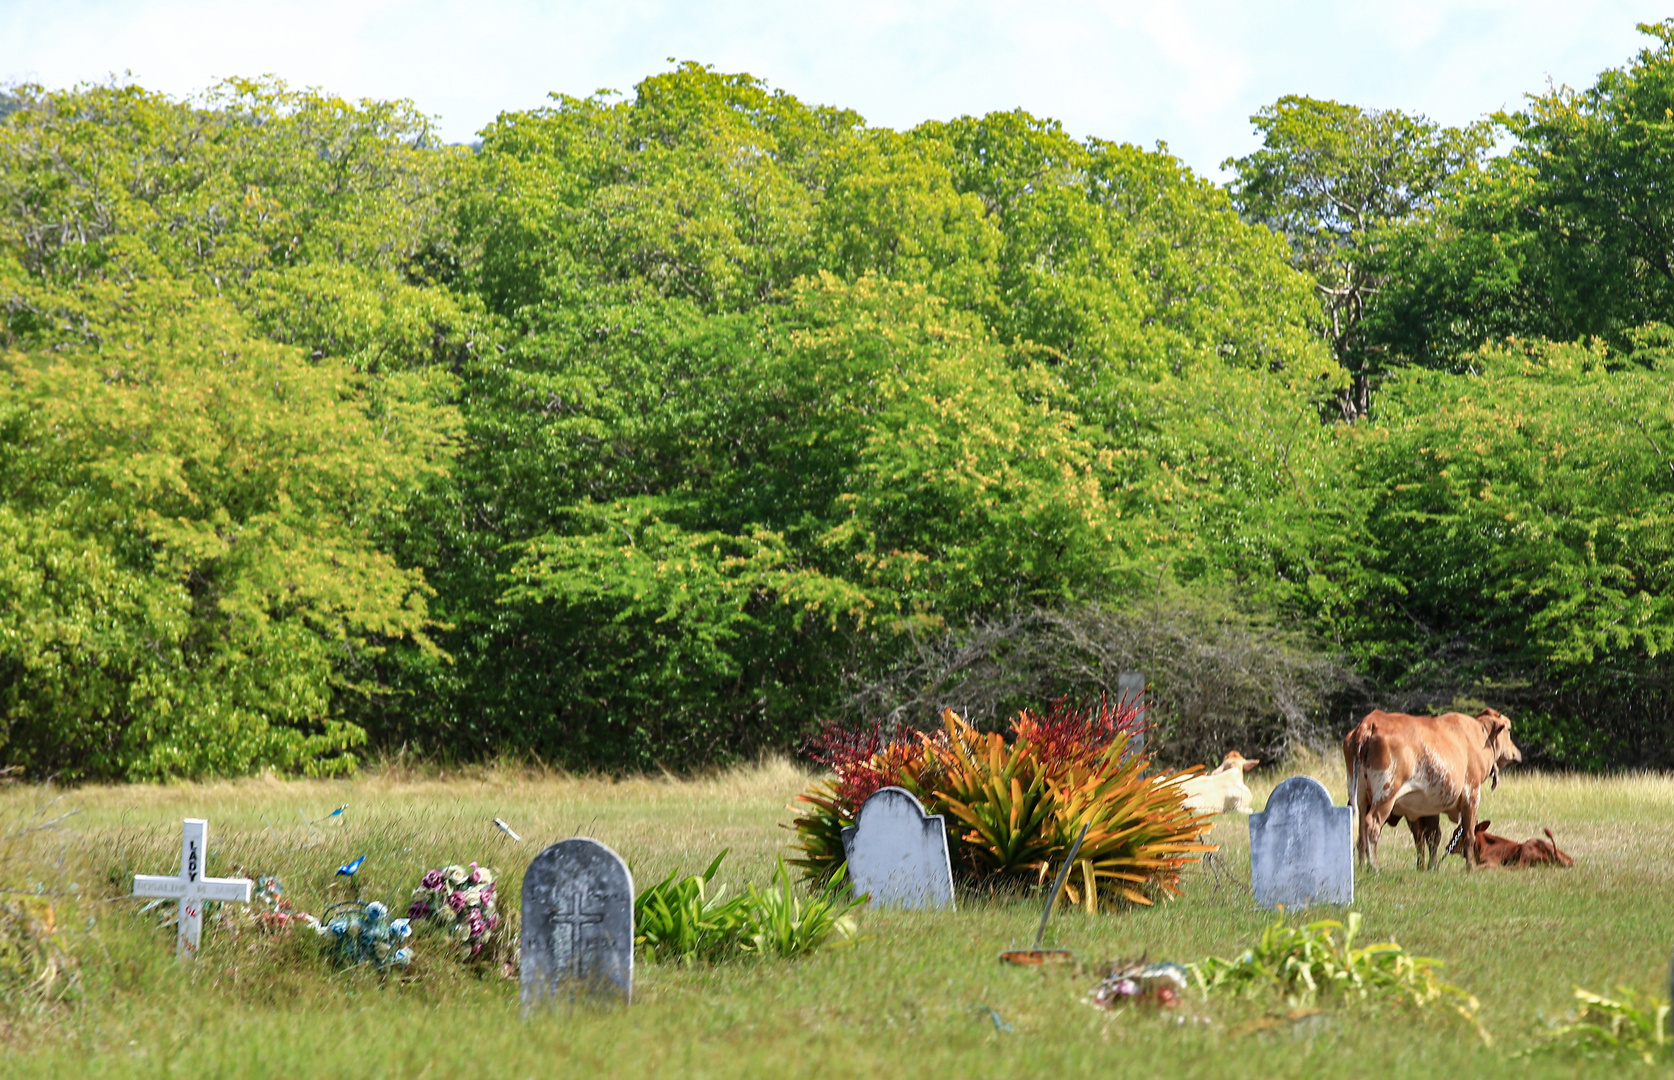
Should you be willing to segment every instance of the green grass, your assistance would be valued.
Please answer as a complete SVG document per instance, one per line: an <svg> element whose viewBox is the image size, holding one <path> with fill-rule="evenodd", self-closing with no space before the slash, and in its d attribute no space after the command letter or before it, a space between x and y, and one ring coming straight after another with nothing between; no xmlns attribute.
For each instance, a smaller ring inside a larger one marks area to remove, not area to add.
<svg viewBox="0 0 1674 1080"><path fill-rule="evenodd" d="M516 903L524 864L545 844L578 833L600 838L628 858L642 887L678 867L698 873L721 847L732 847L720 880L765 882L788 837L786 805L807 779L777 763L693 781L580 779L493 770L430 778L387 773L346 781L253 780L218 784L87 788L68 791L43 816L81 810L55 828L19 834L41 809L42 791L16 787L0 796L0 813L13 829L0 852L7 886L60 893L58 909L81 965L84 998L72 1006L5 1024L5 1075L322 1077L511 1076L832 1076L1010 1077L1058 1072L1107 1076L1256 1077L1661 1075L1663 1068L1511 1055L1530 1044L1537 1018L1569 1009L1572 985L1663 991L1674 926L1674 780L1658 776L1605 779L1511 775L1483 800L1498 833L1523 839L1548 825L1578 862L1572 871L1465 873L1458 857L1434 875L1414 871L1409 837L1385 834L1383 873L1356 881L1365 941L1395 938L1414 952L1446 960L1441 977L1474 993L1497 1045L1485 1049L1465 1025L1373 1009L1346 1010L1300 1034L1233 1036L1229 1029L1274 1008L1274 1003L1192 1002L1186 1011L1209 1024L1098 1012L1082 1002L1096 974L1001 967L995 953L1030 941L1039 908L1031 902L962 897L957 914L861 913L861 942L796 961L637 967L634 1006L520 1020L515 983L468 974L423 939L408 982L323 968L310 940L274 941L207 928L205 953L190 971L172 959L169 937L134 916L138 901L119 899L135 872L174 872L182 816L210 818L212 874L228 875L236 864L279 873L300 905L319 911L336 865L364 852L363 896L401 902L426 866L475 860L499 868L506 907ZM1230 814L1214 830L1231 881L1192 869L1182 899L1152 910L1057 914L1049 936L1087 962L1139 955L1182 961L1239 953L1267 918L1249 901L1246 822ZM341 824L303 826L345 802ZM491 825L498 815L527 841L516 845ZM1342 798L1342 779L1315 765ZM1000 1032L985 1009L993 1009L1013 1030Z"/></svg>

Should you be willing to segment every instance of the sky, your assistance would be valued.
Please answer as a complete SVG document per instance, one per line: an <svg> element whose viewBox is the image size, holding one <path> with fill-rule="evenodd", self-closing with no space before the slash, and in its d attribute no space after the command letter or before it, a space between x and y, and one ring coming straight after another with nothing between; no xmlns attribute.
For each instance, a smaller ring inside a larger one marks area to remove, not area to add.
<svg viewBox="0 0 1674 1080"><path fill-rule="evenodd" d="M1016 108L1059 120L1071 134L1151 146L1160 141L1199 173L1218 178L1220 163L1257 147L1249 116L1285 93L1303 93L1376 108L1400 108L1456 125L1519 102L1553 83L1586 88L1600 70L1625 63L1644 43L1634 24L1669 17L1669 9L1631 0L1480 0L1465 2L1199 0L1193 3L1042 0L1020 3L917 0L773 3L762 0L484 0L471 4L415 0L270 0L261 4L184 0L0 0L0 83L36 82L53 88L117 78L177 96L190 95L227 76L271 75L352 98L409 98L437 120L446 141L465 141L502 111L539 107L553 91L581 97L603 88L629 93L638 79L668 69L670 57L750 73L808 102L856 109L872 124L904 128L923 121Z"/></svg>

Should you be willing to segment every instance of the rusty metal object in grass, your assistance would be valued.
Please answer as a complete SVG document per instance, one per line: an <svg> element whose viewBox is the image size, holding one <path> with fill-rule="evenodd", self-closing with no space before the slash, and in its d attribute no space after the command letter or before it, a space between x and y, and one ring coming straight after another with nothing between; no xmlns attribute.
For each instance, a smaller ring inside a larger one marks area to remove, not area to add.
<svg viewBox="0 0 1674 1080"><path fill-rule="evenodd" d="M1037 932L1033 947L1025 950L1008 950L1000 954L1001 962L1026 966L1070 962L1073 958L1071 951L1066 949L1045 949L1041 948L1048 921L1068 875L1091 824L1090 818L1078 836L1067 855L1048 897Z"/></svg>

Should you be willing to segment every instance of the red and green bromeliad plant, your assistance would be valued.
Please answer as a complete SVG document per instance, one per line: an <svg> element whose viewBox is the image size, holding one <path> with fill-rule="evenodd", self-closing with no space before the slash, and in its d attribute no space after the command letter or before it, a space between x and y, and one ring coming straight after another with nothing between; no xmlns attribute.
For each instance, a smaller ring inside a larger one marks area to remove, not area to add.
<svg viewBox="0 0 1674 1080"><path fill-rule="evenodd" d="M908 732L886 741L878 728L859 732L829 729L815 741L815 757L834 773L798 797L800 815L793 823L802 857L791 861L817 882L826 880L844 863L841 835L868 796L884 786L900 786L918 797L929 813L945 815L956 874L969 886L993 890L1038 884L1058 869L1084 824L1089 826L1065 892L1067 900L1096 912L1100 901L1151 904L1157 897L1178 893L1181 868L1217 847L1201 842L1210 820L1186 809L1179 783L1198 769L1148 777L1151 758L1131 749L1142 728L1136 708L1102 701L1091 707L1058 701L1041 716L1025 710L1010 722L1010 737L977 731L951 710L943 710L944 729L935 733Z"/></svg>

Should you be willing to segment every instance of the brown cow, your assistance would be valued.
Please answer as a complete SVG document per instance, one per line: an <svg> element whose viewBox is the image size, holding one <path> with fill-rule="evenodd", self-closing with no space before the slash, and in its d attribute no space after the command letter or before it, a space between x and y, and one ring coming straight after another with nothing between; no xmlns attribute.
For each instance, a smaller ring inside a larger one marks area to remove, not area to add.
<svg viewBox="0 0 1674 1080"><path fill-rule="evenodd" d="M1481 866L1488 868L1545 865L1572 867L1575 859L1560 850L1550 829L1545 829L1546 840L1534 838L1520 843L1508 838L1496 836L1488 832L1491 821L1478 822L1475 828L1477 857Z"/></svg>
<svg viewBox="0 0 1674 1080"><path fill-rule="evenodd" d="M1343 751L1350 782L1350 804L1359 808L1360 828L1357 848L1361 860L1377 870L1377 845L1384 823L1394 817L1407 817L1414 834L1420 869L1425 868L1425 847L1430 849L1429 867L1434 868L1442 813L1461 824L1467 869L1475 862L1476 813L1482 782L1497 784L1500 765L1522 759L1511 739L1509 718L1487 708L1474 717L1456 712L1433 717L1372 711L1344 738Z"/></svg>

